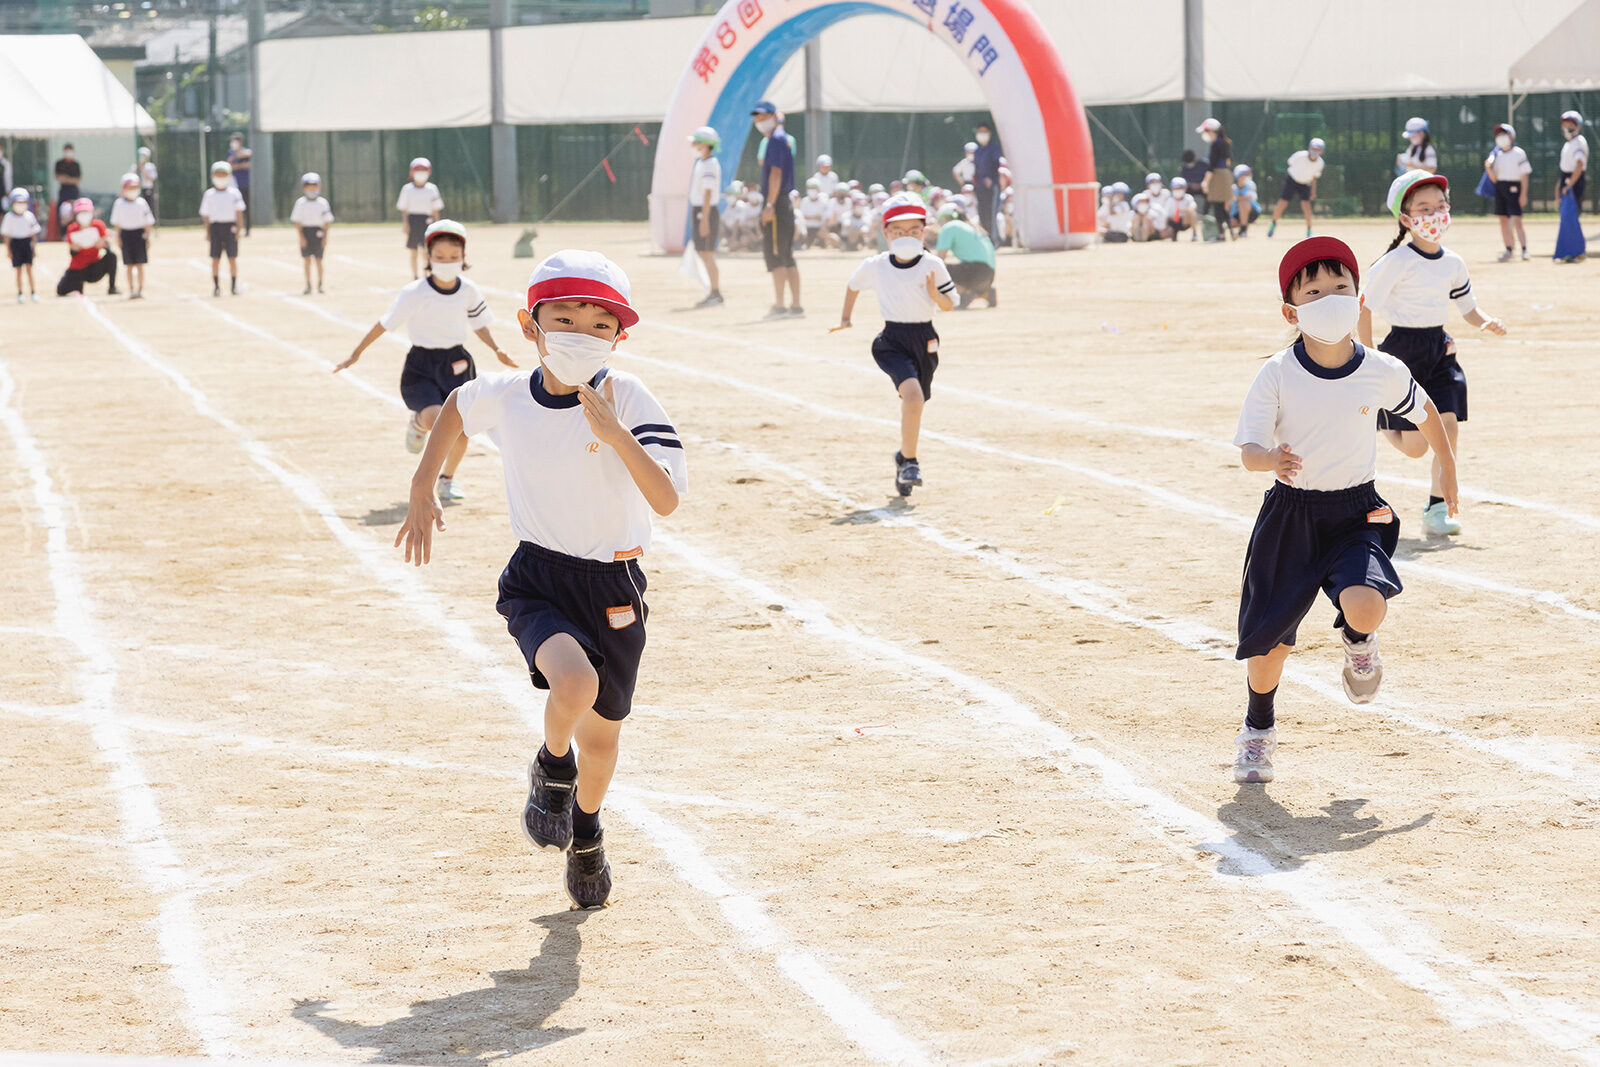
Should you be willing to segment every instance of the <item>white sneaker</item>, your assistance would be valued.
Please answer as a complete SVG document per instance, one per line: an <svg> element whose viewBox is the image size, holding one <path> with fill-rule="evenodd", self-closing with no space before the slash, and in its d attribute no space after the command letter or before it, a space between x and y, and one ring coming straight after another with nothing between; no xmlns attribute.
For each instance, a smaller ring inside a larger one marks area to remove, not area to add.
<svg viewBox="0 0 1600 1067"><path fill-rule="evenodd" d="M405 447L409 453L417 454L422 452L426 442L427 432L417 426L414 413L408 420L405 436Z"/></svg>
<svg viewBox="0 0 1600 1067"><path fill-rule="evenodd" d="M1424 507L1422 525L1427 532L1442 535L1453 535L1461 533L1462 529L1461 523L1455 518L1449 515L1448 505L1443 501Z"/></svg>
<svg viewBox="0 0 1600 1067"><path fill-rule="evenodd" d="M457 485L454 478L441 477L438 482L438 492L441 502L446 505L460 502L465 499L465 495Z"/></svg>
<svg viewBox="0 0 1600 1067"><path fill-rule="evenodd" d="M1527 249L1523 248L1521 251L1520 257L1522 261L1528 261L1530 257Z"/></svg>
<svg viewBox="0 0 1600 1067"><path fill-rule="evenodd" d="M1344 651L1344 664L1342 672L1343 689L1349 700L1357 704L1369 703L1376 697L1382 680L1382 665L1378 650L1378 636L1372 633L1364 642L1354 643L1341 631L1340 636Z"/></svg>
<svg viewBox="0 0 1600 1067"><path fill-rule="evenodd" d="M1496 261L1502 263L1511 261L1514 255L1512 250L1508 248L1499 254Z"/></svg>
<svg viewBox="0 0 1600 1067"><path fill-rule="evenodd" d="M1273 767L1271 758L1276 749L1277 741L1275 727L1264 730L1256 730L1244 725L1235 740L1238 751L1234 764L1234 780L1240 783L1266 783L1273 781Z"/></svg>

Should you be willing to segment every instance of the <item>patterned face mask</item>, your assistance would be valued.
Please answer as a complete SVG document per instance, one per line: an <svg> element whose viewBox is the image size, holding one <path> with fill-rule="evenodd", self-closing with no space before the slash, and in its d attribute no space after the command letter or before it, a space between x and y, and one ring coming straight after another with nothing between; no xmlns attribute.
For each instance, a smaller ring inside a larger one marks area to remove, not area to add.
<svg viewBox="0 0 1600 1067"><path fill-rule="evenodd" d="M1407 226L1416 237L1431 243L1438 243L1444 233L1450 226L1451 218L1448 208L1427 215L1411 216Z"/></svg>

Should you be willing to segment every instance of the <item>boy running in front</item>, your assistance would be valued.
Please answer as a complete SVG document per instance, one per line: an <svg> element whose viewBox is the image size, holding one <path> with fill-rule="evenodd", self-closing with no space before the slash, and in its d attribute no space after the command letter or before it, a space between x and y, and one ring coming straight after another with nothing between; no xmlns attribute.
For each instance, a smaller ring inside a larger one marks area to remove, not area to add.
<svg viewBox="0 0 1600 1067"><path fill-rule="evenodd" d="M598 815L616 766L621 725L629 713L645 639L645 577L639 562L650 544L651 515L675 511L687 482L683 446L663 408L638 377L607 367L618 343L637 322L627 278L616 265L597 252L566 250L546 258L531 275L525 309L517 313L525 337L538 351L541 367L530 371L495 374L464 384L450 393L412 481L409 512L395 543L405 543L406 559L420 566L430 558L433 531L445 529L435 481L447 454L469 434L486 433L502 452L511 526L521 542L500 577L498 608L527 662L534 687L547 690L543 744L529 768L530 789L520 825L531 842L541 849L567 852L566 890L578 908L603 907L613 885Z"/></svg>

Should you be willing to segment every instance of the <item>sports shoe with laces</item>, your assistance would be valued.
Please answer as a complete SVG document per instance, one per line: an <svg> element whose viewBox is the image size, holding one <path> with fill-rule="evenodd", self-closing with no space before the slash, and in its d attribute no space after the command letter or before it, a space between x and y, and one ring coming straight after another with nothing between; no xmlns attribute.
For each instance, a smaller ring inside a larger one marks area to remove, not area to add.
<svg viewBox="0 0 1600 1067"><path fill-rule="evenodd" d="M457 484L454 478L441 477L438 481L438 492L441 503L448 505L460 502L465 499L465 495Z"/></svg>
<svg viewBox="0 0 1600 1067"><path fill-rule="evenodd" d="M1376 634L1369 635L1365 641L1353 642L1342 631L1340 637L1344 652L1344 664L1342 672L1342 683L1345 694L1353 703L1360 704L1370 703L1376 696L1382 682L1382 665L1378 650L1378 638Z"/></svg>
<svg viewBox="0 0 1600 1067"><path fill-rule="evenodd" d="M1237 751L1234 767L1234 780L1240 783L1267 783L1273 780L1272 758L1277 742L1275 726L1264 730L1256 730L1244 725L1235 740Z"/></svg>
<svg viewBox="0 0 1600 1067"><path fill-rule="evenodd" d="M1450 535L1459 534L1462 529L1461 523L1449 514L1448 504L1441 502L1429 505L1424 508L1422 522L1424 529L1430 533L1442 535Z"/></svg>
<svg viewBox="0 0 1600 1067"><path fill-rule="evenodd" d="M603 830L592 839L573 839L568 854L565 879L567 895L579 909L597 908L605 905L612 887L612 877L603 844Z"/></svg>
<svg viewBox="0 0 1600 1067"><path fill-rule="evenodd" d="M1513 253L1511 249L1507 248L1502 253L1498 255L1496 261L1502 263L1511 261L1513 257Z"/></svg>
<svg viewBox="0 0 1600 1067"><path fill-rule="evenodd" d="M722 305L725 301L720 291L713 291L700 301L693 305L697 308L706 308Z"/></svg>
<svg viewBox="0 0 1600 1067"><path fill-rule="evenodd" d="M553 775L535 757L529 764L529 794L521 820L522 830L531 843L540 849L559 852L565 851L573 842L572 809L576 786L576 776L565 778Z"/></svg>
<svg viewBox="0 0 1600 1067"><path fill-rule="evenodd" d="M422 452L426 442L427 432L419 427L415 420L415 412L408 419L405 437L405 446L408 453L417 454Z"/></svg>
<svg viewBox="0 0 1600 1067"><path fill-rule="evenodd" d="M915 459L907 460L898 450L895 454L896 470L896 488L901 496L909 496L913 487L920 486L924 483L920 471L920 465Z"/></svg>

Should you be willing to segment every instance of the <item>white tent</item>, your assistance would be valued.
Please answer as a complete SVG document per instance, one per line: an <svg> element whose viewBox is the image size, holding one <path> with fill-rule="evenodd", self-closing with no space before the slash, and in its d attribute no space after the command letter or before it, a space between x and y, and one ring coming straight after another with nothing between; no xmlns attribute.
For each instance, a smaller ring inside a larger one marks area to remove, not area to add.
<svg viewBox="0 0 1600 1067"><path fill-rule="evenodd" d="M155 133L155 123L80 36L72 35L0 35L0 135L31 138Z"/></svg>
<svg viewBox="0 0 1600 1067"><path fill-rule="evenodd" d="M1512 65L1510 72L1510 88L1516 92L1568 90L1587 90L1600 87L1600 0L1588 0Z"/></svg>

